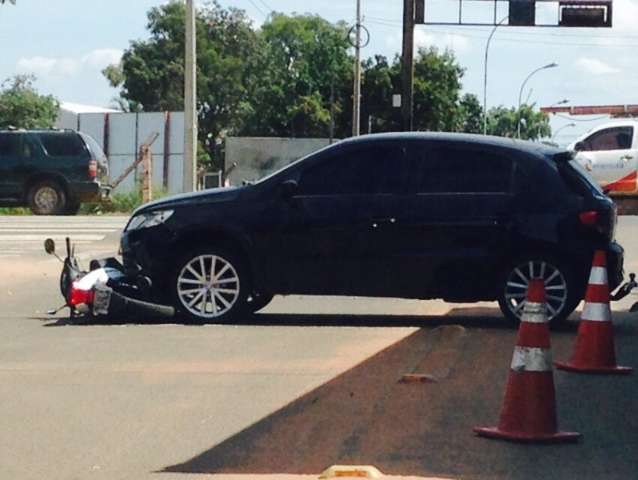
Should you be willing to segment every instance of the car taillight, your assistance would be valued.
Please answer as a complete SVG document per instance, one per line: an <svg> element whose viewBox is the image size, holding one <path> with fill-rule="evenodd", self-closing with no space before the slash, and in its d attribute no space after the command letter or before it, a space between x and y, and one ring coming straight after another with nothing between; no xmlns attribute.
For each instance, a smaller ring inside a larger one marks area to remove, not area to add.
<svg viewBox="0 0 638 480"><path fill-rule="evenodd" d="M88 170L89 177L93 179L97 177L97 162L95 159L91 159L89 163Z"/></svg>
<svg viewBox="0 0 638 480"><path fill-rule="evenodd" d="M69 295L69 305L74 306L85 304L91 304L94 299L94 292L91 290L87 290L80 288L77 282L73 282Z"/></svg>
<svg viewBox="0 0 638 480"><path fill-rule="evenodd" d="M586 211L579 214L579 218L581 225L589 227L597 227L599 220L599 213L593 210L591 211Z"/></svg>

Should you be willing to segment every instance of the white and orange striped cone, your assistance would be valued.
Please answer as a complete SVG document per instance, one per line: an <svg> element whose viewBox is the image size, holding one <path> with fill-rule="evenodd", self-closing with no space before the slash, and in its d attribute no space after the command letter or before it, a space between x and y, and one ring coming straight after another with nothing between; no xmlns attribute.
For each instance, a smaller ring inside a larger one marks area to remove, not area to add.
<svg viewBox="0 0 638 480"><path fill-rule="evenodd" d="M633 369L629 367L618 366L616 362L613 327L611 315L606 256L605 251L596 251L593 259L591 272L585 298L585 303L581 317L575 347L571 359L567 362L555 362L556 367L568 371L584 373L617 374L629 374Z"/></svg>
<svg viewBox="0 0 638 480"><path fill-rule="evenodd" d="M475 427L474 432L481 436L520 442L562 442L577 441L580 437L579 433L557 431L557 420L555 406L555 392L553 378L550 339L546 309L546 295L543 279L532 279L529 283L525 305L518 334L498 427Z"/></svg>

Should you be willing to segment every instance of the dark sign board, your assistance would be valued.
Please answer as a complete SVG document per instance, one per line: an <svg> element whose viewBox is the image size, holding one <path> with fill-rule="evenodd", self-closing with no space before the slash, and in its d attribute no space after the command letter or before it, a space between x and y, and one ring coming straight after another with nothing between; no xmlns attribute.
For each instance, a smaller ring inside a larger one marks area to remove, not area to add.
<svg viewBox="0 0 638 480"><path fill-rule="evenodd" d="M592 1L581 1L573 0L571 1L559 1L559 7L560 15L559 26L564 27L612 27L612 0Z"/></svg>
<svg viewBox="0 0 638 480"><path fill-rule="evenodd" d="M535 26L535 21L536 4L535 0L509 0L509 26Z"/></svg>

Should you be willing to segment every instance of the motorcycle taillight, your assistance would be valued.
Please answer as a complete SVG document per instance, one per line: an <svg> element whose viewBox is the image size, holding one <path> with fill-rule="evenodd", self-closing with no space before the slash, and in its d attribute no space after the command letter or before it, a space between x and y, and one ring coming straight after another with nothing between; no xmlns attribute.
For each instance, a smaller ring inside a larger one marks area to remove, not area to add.
<svg viewBox="0 0 638 480"><path fill-rule="evenodd" d="M69 295L69 305L74 306L85 304L92 304L94 299L94 294L93 290L86 290L79 287L77 282L73 282Z"/></svg>

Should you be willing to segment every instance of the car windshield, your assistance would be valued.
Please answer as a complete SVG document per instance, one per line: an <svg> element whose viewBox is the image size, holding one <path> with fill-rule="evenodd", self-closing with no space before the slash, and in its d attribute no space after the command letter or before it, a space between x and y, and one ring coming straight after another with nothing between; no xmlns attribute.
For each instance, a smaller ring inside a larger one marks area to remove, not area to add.
<svg viewBox="0 0 638 480"><path fill-rule="evenodd" d="M316 151L306 155L275 171L264 177L253 182L245 182L251 184L260 184L267 181L272 178L294 167L304 161L334 147L338 142L335 142Z"/></svg>

